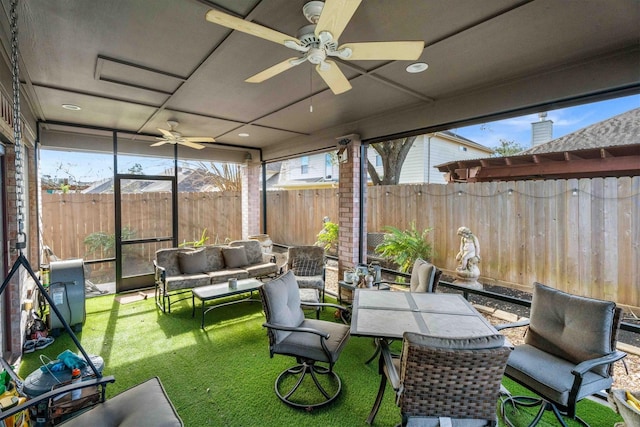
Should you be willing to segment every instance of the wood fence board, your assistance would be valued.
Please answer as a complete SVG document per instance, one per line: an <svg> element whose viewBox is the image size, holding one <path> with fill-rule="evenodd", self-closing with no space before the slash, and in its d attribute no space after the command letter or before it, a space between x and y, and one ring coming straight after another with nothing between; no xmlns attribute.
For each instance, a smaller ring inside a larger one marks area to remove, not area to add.
<svg viewBox="0 0 640 427"><path fill-rule="evenodd" d="M640 306L640 177L625 178L504 182L465 184L432 184L367 187L367 230L379 231L388 224L405 230L414 219L418 229L433 227L428 239L433 244L435 265L452 272L456 266L455 255L459 248L458 226L467 226L479 237L481 248L480 274L489 281L528 288L535 280L566 291L607 299L635 307ZM70 194L42 194L42 239L61 259L82 256L88 259L104 258L106 253L87 254L84 242L86 235L99 231L113 235L113 194ZM267 192L267 231L274 242L290 245L315 243L324 215L337 222L339 210L337 188ZM241 195L236 192L215 193L180 193L178 206L180 239L195 240L206 227L212 244L217 234L220 240L241 238ZM125 208L140 236L157 232L158 224L172 224L170 193L128 194ZM161 246L154 243L139 249L148 255ZM572 188L579 188L578 196L573 196ZM508 188L516 190L509 196ZM105 270L114 270L111 264Z"/></svg>

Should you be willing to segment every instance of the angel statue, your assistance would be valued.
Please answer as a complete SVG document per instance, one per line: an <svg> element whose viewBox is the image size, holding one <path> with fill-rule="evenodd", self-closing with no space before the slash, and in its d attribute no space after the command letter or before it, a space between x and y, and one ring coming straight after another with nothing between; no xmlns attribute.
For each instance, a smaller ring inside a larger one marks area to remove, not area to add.
<svg viewBox="0 0 640 427"><path fill-rule="evenodd" d="M481 260L480 255L480 246L477 238L468 227L459 227L456 234L460 236L460 248L455 260L459 263L456 269L457 278L453 283L459 284L478 289L482 289L482 285L477 280L480 275L478 264Z"/></svg>

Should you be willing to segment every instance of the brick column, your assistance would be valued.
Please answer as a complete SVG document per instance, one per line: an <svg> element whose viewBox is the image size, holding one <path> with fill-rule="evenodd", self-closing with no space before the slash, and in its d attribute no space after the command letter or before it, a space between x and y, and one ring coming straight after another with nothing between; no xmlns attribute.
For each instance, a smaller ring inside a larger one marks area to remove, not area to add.
<svg viewBox="0 0 640 427"><path fill-rule="evenodd" d="M242 179L242 196L241 200L242 212L242 238L245 239L249 236L261 233L260 224L261 201L260 194L260 172L261 168L259 163L248 162L240 167Z"/></svg>
<svg viewBox="0 0 640 427"><path fill-rule="evenodd" d="M339 231L338 254L339 280L341 280L343 271L358 264L359 246L365 247L367 239L360 239L359 231L360 227L360 209L365 207L360 206L361 194L361 184L360 167L362 159L360 155L361 143L359 135L352 134L339 138L338 148L339 152L345 149L339 156ZM366 213L364 218L365 236L366 234ZM366 196L366 185L365 192L362 196L363 201ZM348 140L348 144L342 145ZM366 176L361 178L366 179Z"/></svg>

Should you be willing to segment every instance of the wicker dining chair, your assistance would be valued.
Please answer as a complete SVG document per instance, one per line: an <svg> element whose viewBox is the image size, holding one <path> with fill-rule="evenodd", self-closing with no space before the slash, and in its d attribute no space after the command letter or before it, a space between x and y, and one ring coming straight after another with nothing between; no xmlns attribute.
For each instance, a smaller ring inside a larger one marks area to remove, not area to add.
<svg viewBox="0 0 640 427"><path fill-rule="evenodd" d="M420 426L438 426L443 419L448 419L453 427L458 426L473 427L497 425L496 411L504 370L512 348L505 344L505 337L499 334L488 336L465 338L444 338L407 332L404 334L401 358L394 358L385 340L381 342L380 372L381 380L379 391L366 423L372 424L382 401L387 382L391 384L396 394L396 401L400 409L403 427L410 420Z"/></svg>

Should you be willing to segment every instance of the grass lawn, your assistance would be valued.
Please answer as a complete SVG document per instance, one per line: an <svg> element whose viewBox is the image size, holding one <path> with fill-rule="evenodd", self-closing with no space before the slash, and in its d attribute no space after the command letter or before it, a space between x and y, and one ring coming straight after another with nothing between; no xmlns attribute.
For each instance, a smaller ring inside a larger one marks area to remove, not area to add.
<svg viewBox="0 0 640 427"><path fill-rule="evenodd" d="M277 355L270 360L262 310L260 303L246 303L228 306L208 313L204 332L200 327L200 309L196 309L196 318L191 318L191 300L186 300L174 306L171 314L164 314L157 309L152 298L123 305L111 295L88 299L86 303L87 321L78 336L87 353L101 356L105 362L104 375L115 375L116 383L107 387L107 398L154 376L159 377L186 426L363 426L376 394L379 381L376 362L364 364L374 350L371 339L351 338L335 367L343 382L343 392L333 404L309 413L286 406L276 396L273 389L277 375L295 362L293 358ZM24 356L19 372L22 379L41 365L39 355L44 354L52 359L66 349L77 350L67 334L63 333L53 344L42 350ZM608 408L593 402L582 401L577 412L593 427L609 427L622 419ZM394 404L393 392L389 388L374 425L393 426L400 421L399 411ZM546 414L540 426L556 425L551 414ZM512 391L521 391L516 385L505 379L505 385ZM325 319L333 319L333 310L325 310L322 315Z"/></svg>

